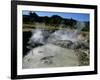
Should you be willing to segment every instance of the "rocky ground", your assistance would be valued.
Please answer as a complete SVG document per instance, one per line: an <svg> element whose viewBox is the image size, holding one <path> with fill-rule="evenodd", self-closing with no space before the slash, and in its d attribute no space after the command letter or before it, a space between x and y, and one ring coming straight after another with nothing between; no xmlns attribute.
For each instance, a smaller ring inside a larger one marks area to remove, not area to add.
<svg viewBox="0 0 100 80"><path fill-rule="evenodd" d="M24 69L31 68L36 68L53 67L62 67L67 66L65 67L70 66L85 66L89 65L89 54L90 56L89 49L89 36L88 34L78 33L77 33L73 31L59 30L54 32L37 30L32 32L34 34L27 43L31 45L26 47L31 48L29 52L23 57L23 63L22 61L23 65L22 63ZM40 46L38 46L35 45L39 45ZM36 47L35 47L33 46L37 46Z"/></svg>
<svg viewBox="0 0 100 80"><path fill-rule="evenodd" d="M51 44L46 44L46 45L32 49L28 54L28 55L25 56L23 60L23 68L35 68L50 67L57 67L72 66L79 66L79 62L78 58L75 53L74 50L62 48L58 46Z"/></svg>

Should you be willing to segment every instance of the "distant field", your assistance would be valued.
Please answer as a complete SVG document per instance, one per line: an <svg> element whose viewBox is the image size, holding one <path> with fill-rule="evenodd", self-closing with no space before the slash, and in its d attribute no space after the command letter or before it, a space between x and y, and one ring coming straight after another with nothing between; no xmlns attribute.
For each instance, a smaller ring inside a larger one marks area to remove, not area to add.
<svg viewBox="0 0 100 80"><path fill-rule="evenodd" d="M48 30L58 30L60 26L56 27L55 26L51 26L40 24L41 25L29 24L23 24L23 31L27 32L28 31L32 31L34 29L38 28ZM89 36L89 31L80 31L80 34L88 34ZM70 29L71 31L75 31L75 29ZM62 29L64 29L63 27ZM60 27L60 29L61 29L61 28Z"/></svg>
<svg viewBox="0 0 100 80"><path fill-rule="evenodd" d="M39 28L48 30L52 30L59 29L60 26L57 27L53 26L45 25L41 24L37 25L33 24L23 24L23 30L29 29L30 31L30 29Z"/></svg>

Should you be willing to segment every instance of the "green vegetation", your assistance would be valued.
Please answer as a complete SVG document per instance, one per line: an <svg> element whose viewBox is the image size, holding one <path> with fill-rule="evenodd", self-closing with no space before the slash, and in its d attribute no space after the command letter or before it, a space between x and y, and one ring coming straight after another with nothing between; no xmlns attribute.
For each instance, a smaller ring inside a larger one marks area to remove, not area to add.
<svg viewBox="0 0 100 80"><path fill-rule="evenodd" d="M26 28L30 29L34 28L32 29L36 28L36 23L45 24L46 28L45 26L45 29L58 29L59 27L66 28L75 29L76 28L75 25L76 25L78 21L71 18L72 19L66 19L61 17L57 15L54 15L50 17L46 16L43 17L39 16L34 12L33 14L31 11L29 15L23 15L23 28L25 29ZM83 22L85 23L85 27L81 30L84 31L89 31L89 22Z"/></svg>

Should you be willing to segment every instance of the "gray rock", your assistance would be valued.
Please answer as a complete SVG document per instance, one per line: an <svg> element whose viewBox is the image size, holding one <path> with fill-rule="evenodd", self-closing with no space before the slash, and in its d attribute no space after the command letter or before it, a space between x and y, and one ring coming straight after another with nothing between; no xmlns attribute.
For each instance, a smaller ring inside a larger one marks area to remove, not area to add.
<svg viewBox="0 0 100 80"><path fill-rule="evenodd" d="M73 43L70 48L73 49L81 49L79 48L84 49L89 49L89 43L82 41L76 41L78 42L73 42Z"/></svg>

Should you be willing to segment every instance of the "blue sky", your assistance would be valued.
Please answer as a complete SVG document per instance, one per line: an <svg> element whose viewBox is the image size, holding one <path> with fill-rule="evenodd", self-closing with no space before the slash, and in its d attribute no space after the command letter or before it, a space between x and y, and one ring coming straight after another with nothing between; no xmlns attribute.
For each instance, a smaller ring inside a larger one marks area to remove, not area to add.
<svg viewBox="0 0 100 80"><path fill-rule="evenodd" d="M72 19L70 18L80 21L91 21L89 20L90 18L89 14L79 13L69 13L55 12L49 12L39 11L35 11L36 14L38 14L38 16L46 16L50 17L54 15L57 15L62 17L63 18L67 18ZM31 11L23 11L23 15L29 15L29 12Z"/></svg>

